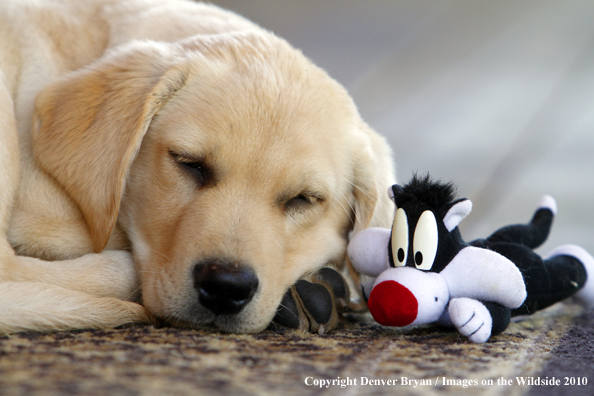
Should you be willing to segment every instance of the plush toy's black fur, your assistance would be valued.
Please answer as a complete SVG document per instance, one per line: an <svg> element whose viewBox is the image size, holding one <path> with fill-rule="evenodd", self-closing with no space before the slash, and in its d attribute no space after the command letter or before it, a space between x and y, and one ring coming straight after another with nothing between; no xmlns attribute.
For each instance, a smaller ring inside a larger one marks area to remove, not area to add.
<svg viewBox="0 0 594 396"><path fill-rule="evenodd" d="M418 201L431 207L443 218L456 199L456 186L452 183L445 183L433 180L429 174L423 176L419 176L415 173L409 183L403 186L396 186L401 189L394 192L396 206L400 208L410 201Z"/></svg>

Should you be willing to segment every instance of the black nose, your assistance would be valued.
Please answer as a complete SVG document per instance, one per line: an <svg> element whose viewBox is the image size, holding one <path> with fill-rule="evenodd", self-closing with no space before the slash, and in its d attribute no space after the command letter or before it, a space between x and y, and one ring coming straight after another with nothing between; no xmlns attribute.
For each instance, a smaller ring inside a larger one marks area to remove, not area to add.
<svg viewBox="0 0 594 396"><path fill-rule="evenodd" d="M258 279L254 271L244 265L217 259L209 259L197 264L194 269L194 286L197 290L200 303L205 307L217 315L230 314L235 314L239 312L250 302L258 287Z"/></svg>

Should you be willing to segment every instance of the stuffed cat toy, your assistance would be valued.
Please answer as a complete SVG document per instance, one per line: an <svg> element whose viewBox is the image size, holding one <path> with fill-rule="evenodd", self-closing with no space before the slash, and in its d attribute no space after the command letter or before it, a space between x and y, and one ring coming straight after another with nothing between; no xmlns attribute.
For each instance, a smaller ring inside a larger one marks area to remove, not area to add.
<svg viewBox="0 0 594 396"><path fill-rule="evenodd" d="M457 226L471 212L472 204L469 199L456 199L454 185L433 181L428 177L415 177L405 186L393 185L388 192L397 207L392 229L370 228L358 233L349 244L347 253L356 271L375 278L373 285L363 285L363 292L371 314L378 323L388 326L412 326L436 322L445 325L452 325L472 342L481 343L506 330L512 316L532 314L572 295L590 308L594 307L594 258L582 248L570 244L557 248L545 260L533 251L547 239L556 211L556 204L552 197L544 196L530 223L503 227L487 238L465 243Z"/></svg>

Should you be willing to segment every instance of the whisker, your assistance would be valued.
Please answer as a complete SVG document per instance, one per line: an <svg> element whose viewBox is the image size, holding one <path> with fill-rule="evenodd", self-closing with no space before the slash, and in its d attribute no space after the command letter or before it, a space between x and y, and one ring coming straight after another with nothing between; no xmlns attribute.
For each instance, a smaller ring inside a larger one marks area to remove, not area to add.
<svg viewBox="0 0 594 396"><path fill-rule="evenodd" d="M298 313L296 313L290 310L289 308L282 304L279 304L279 307L277 308L277 312L280 312L280 309L281 307L286 309L289 312L295 317L298 319L299 319L299 317Z"/></svg>
<svg viewBox="0 0 594 396"><path fill-rule="evenodd" d="M338 202L338 203L343 209L349 218L350 222L353 224L355 224L354 220L352 218L350 213L344 206L340 201L340 200L333 195L330 196ZM355 215L356 217L356 212Z"/></svg>
<svg viewBox="0 0 594 396"><path fill-rule="evenodd" d="M351 203L347 198L342 192L338 191L338 192L345 200L348 204L351 209L352 213L355 213L355 217L357 213Z"/></svg>
<svg viewBox="0 0 594 396"><path fill-rule="evenodd" d="M168 263L171 263L171 259L169 257L162 253L156 250L152 249L150 249L151 251L160 255L166 259Z"/></svg>
<svg viewBox="0 0 594 396"><path fill-rule="evenodd" d="M133 301L132 297L138 294L140 294L143 288L142 289L142 285L140 285L130 293L126 300L129 301Z"/></svg>
<svg viewBox="0 0 594 396"><path fill-rule="evenodd" d="M354 225L359 219L359 215L352 205L344 195L339 191L339 192L344 198L347 202L351 210L351 212L347 213L352 224ZM354 220L351 217L350 213L353 213L355 217ZM343 208L346 212L346 207L345 209L343 205Z"/></svg>
<svg viewBox="0 0 594 396"><path fill-rule="evenodd" d="M360 191L369 198L372 199L373 199L370 195L366 193L363 189L355 184L349 180L344 178L341 179L343 180L350 184L354 187Z"/></svg>

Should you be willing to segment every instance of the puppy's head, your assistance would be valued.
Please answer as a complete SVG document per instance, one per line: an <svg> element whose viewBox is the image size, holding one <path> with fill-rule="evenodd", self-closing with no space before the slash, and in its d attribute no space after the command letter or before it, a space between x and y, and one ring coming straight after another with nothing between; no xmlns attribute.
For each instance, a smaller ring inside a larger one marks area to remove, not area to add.
<svg viewBox="0 0 594 396"><path fill-rule="evenodd" d="M344 263L348 232L390 221L392 206L382 190L393 181L393 173L388 146L361 121L353 104L344 89L285 42L271 34L251 32L198 37L176 44L137 42L118 49L95 64L45 88L37 100L35 151L39 164L59 182L80 208L88 225L94 251L103 250L117 221L127 233L131 242L142 287L143 303L154 315L173 324L188 326L210 326L224 331L251 332L262 330L272 319L286 289L302 276L330 262Z"/></svg>

